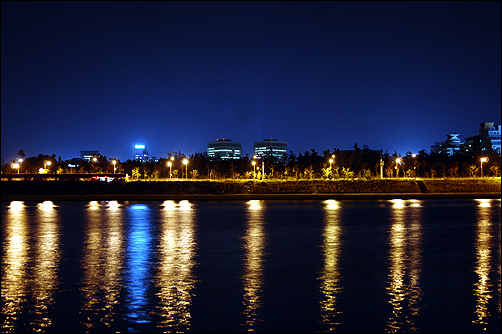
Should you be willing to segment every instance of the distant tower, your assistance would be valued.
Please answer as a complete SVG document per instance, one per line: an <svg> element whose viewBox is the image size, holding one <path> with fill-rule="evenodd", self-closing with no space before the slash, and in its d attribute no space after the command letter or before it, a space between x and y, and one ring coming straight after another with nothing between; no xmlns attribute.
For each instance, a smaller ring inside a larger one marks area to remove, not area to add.
<svg viewBox="0 0 502 334"><path fill-rule="evenodd" d="M135 146L134 144L133 155L133 160L139 161L142 162L147 162L149 158L148 155L148 153L146 145L140 144L136 144Z"/></svg>

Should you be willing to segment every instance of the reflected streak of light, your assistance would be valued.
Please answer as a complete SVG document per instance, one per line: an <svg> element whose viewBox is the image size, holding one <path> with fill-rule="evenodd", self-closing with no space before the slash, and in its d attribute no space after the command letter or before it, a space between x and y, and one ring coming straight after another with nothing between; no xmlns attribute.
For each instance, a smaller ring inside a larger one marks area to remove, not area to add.
<svg viewBox="0 0 502 334"><path fill-rule="evenodd" d="M392 200L392 224L389 237L389 269L387 293L389 294L393 314L388 320L386 328L386 332L404 331L413 332L419 331L414 322L419 316L420 309L418 304L421 300L422 292L420 285L421 267L421 226L420 209L421 205L419 201Z"/></svg>
<svg viewBox="0 0 502 334"><path fill-rule="evenodd" d="M122 212L117 204L117 206L111 206L107 212L108 223L105 232L107 238L103 257L105 258L104 277L103 286L102 288L105 292L105 296L106 304L102 307L106 312L101 321L110 328L113 318L116 314L112 311L114 307L118 306L121 288L121 274L123 266L123 237Z"/></svg>
<svg viewBox="0 0 502 334"><path fill-rule="evenodd" d="M242 280L243 282L243 303L245 308L243 313L245 318L242 325L249 331L255 331L257 324L263 320L260 315L260 309L263 303L263 286L264 282L263 263L265 244L265 237L263 229L264 224L262 207L260 201L248 201L248 218L246 232L243 238L243 247L244 251Z"/></svg>
<svg viewBox="0 0 502 334"><path fill-rule="evenodd" d="M127 255L125 289L128 294L126 301L126 308L130 311L125 315L131 323L145 323L151 321L150 315L147 308L148 302L148 292L150 280L149 275L152 254L151 251L153 237L152 234L152 227L151 210L149 206L144 204L134 204L128 208L127 212L130 216L127 237Z"/></svg>
<svg viewBox="0 0 502 334"><path fill-rule="evenodd" d="M88 216L86 220L87 224L84 231L85 235L84 248L84 256L81 265L83 272L81 287L81 292L84 298L84 303L81 312L86 316L82 317L87 320L84 324L89 331L93 326L96 321L94 310L98 310L98 306L100 298L99 293L102 286L102 273L100 272L103 247L101 247L101 239L102 233L100 225L102 221L101 212L97 210L97 202L89 207L90 211L87 212Z"/></svg>
<svg viewBox="0 0 502 334"><path fill-rule="evenodd" d="M155 281L158 290L156 294L160 300L157 313L163 318L158 327L179 332L188 331L190 327L192 299L196 281L193 272L195 266L196 244L193 217L194 211L182 206L177 211L172 201L166 201L162 213L161 237L158 250L159 254L159 260L158 269Z"/></svg>
<svg viewBox="0 0 502 334"><path fill-rule="evenodd" d="M11 211L20 211L25 208L24 202L22 201L12 201L9 207Z"/></svg>
<svg viewBox="0 0 502 334"><path fill-rule="evenodd" d="M405 201L401 199L394 199L389 201L392 203L393 203L393 208L404 208L405 206Z"/></svg>
<svg viewBox="0 0 502 334"><path fill-rule="evenodd" d="M10 209L7 213L4 228L6 237L5 254L2 258L2 282L1 286L2 304L2 331L9 331L14 330L16 322L25 311L24 301L27 295L27 290L29 283L27 277L27 269L26 264L28 260L27 233L25 207L23 202L13 201L10 205Z"/></svg>
<svg viewBox="0 0 502 334"><path fill-rule="evenodd" d="M99 205L97 201L90 201L89 204L89 209L93 210L97 210L99 209Z"/></svg>
<svg viewBox="0 0 502 334"><path fill-rule="evenodd" d="M115 314L114 308L118 306L121 288L121 275L123 264L123 242L122 211L118 210L119 206L114 203L103 206L106 210L97 210L100 208L97 202L90 202L87 221L88 223L85 229L84 257L81 265L84 272L81 287L81 291L84 298L84 304L81 311L84 315L84 325L89 329L93 328L95 324L101 322L110 328Z"/></svg>
<svg viewBox="0 0 502 334"><path fill-rule="evenodd" d="M328 209L338 209L339 207L339 205L338 201L334 200L326 200L325 203Z"/></svg>
<svg viewBox="0 0 502 334"><path fill-rule="evenodd" d="M115 200L111 200L113 201L109 201L108 204L110 210L118 210L120 206L118 202Z"/></svg>
<svg viewBox="0 0 502 334"><path fill-rule="evenodd" d="M189 210L191 209L191 205L189 201L187 200L183 200L179 202L180 209L183 210Z"/></svg>
<svg viewBox="0 0 502 334"><path fill-rule="evenodd" d="M479 206L484 207L489 207L491 206L490 201L489 199L476 199L476 202L477 200Z"/></svg>
<svg viewBox="0 0 502 334"><path fill-rule="evenodd" d="M251 210L257 210L261 209L261 204L259 200L252 200L248 201L248 208Z"/></svg>
<svg viewBox="0 0 502 334"><path fill-rule="evenodd" d="M320 289L324 296L320 303L322 322L330 326L329 331L334 331L340 323L337 318L341 312L337 306L339 294L342 292L341 280L341 276L339 264L341 254L342 240L342 228L340 225L341 219L340 206L338 202L333 200L327 200L325 203L325 224L323 234L323 239L324 267L319 277L321 284Z"/></svg>
<svg viewBox="0 0 502 334"><path fill-rule="evenodd" d="M55 206L52 201L44 201L43 203L39 203L39 206L42 210L47 211L51 211Z"/></svg>
<svg viewBox="0 0 502 334"><path fill-rule="evenodd" d="M475 313L476 319L472 323L481 324L488 324L486 318L490 316L488 309L489 300L493 297L492 285L490 281L490 271L493 267L491 256L491 242L492 224L489 218L490 203L489 200L478 200L479 204L476 240L476 266L474 271L478 276L478 280L474 285L474 292L477 302Z"/></svg>
<svg viewBox="0 0 502 334"><path fill-rule="evenodd" d="M174 201L170 200L167 200L163 202L164 209L167 210L174 210L176 206Z"/></svg>
<svg viewBox="0 0 502 334"><path fill-rule="evenodd" d="M55 207L51 201L45 201L39 207L42 211L40 217L37 247L37 253L34 282L36 286L35 291L35 300L39 302L34 305L36 316L32 318L31 323L34 329L38 327L37 331L41 330L50 326L53 320L48 317L48 311L54 303L54 294L57 288L58 282L58 269L60 256L59 243L59 236L60 236L57 212L54 208Z"/></svg>

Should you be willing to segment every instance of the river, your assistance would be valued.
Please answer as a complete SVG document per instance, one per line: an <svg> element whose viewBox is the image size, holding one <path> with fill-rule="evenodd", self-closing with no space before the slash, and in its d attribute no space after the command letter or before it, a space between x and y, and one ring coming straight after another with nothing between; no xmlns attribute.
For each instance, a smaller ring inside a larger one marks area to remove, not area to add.
<svg viewBox="0 0 502 334"><path fill-rule="evenodd" d="M2 227L1 234L2 280L1 293L2 332L243 332L487 332L500 333L501 327L501 199L409 200L385 200L139 201L43 202L1 201Z"/></svg>

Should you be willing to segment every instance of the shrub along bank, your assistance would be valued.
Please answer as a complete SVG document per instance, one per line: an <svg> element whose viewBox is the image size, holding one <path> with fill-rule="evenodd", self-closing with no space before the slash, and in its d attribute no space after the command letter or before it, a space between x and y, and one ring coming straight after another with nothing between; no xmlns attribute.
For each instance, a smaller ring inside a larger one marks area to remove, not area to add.
<svg viewBox="0 0 502 334"><path fill-rule="evenodd" d="M432 179L420 180L422 187L413 179L352 180L345 180L327 181L323 180L301 181L208 181L204 180L182 181L136 181L130 182L118 181L109 183L98 181L1 181L1 196L18 195L101 195L112 194L135 195L188 194L228 195L233 194L320 194L339 193L343 194L358 193L419 193L423 192L432 193L466 193L501 192L501 185L500 178L485 178L483 179Z"/></svg>

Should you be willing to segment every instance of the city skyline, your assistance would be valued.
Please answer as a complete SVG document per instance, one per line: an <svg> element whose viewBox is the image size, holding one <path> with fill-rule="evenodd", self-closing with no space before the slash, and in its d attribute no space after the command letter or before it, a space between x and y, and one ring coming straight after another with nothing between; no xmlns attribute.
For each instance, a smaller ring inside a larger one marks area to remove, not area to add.
<svg viewBox="0 0 502 334"><path fill-rule="evenodd" d="M93 150L80 150L80 154L62 159L65 160L69 160L75 158L82 157L83 152L100 154L100 156L104 156L110 159L117 159L120 161L134 160L136 157L138 149L148 156L148 160L153 158L157 159L162 158L167 158L175 154L181 153L187 156L198 153L208 153L207 147L206 145L206 150L199 152L192 152L172 151L161 152L161 155L150 154L148 150L148 143L139 142L134 144L131 147L132 152L130 157L123 158L121 157L113 157L101 152L101 149ZM287 155L291 152L296 155L314 151L321 155L324 151L329 150L333 153L336 148L342 151L350 151L355 147L353 146L346 149L336 147L323 150L318 150L314 148L302 152L298 152L291 148L287 147ZM434 153L437 149L437 145L445 143L445 141L436 141L434 145L430 145L429 148L424 148L415 152L409 151L402 153L396 151L399 156L406 156L408 153L417 154L421 151L424 151L428 153ZM227 141L235 143L238 143L241 148L243 143L239 140L233 140L230 138L218 138L213 141L207 141L206 144L222 141ZM463 144L467 142L457 137L461 134L451 132L446 134L447 139L454 133L454 137L460 142L457 144ZM253 150L252 152L241 153L240 158L247 156L251 158L257 153ZM274 138L265 138L261 140L253 141L253 147L257 143L270 140L278 141ZM376 149L364 144L362 146L357 143L353 143L358 145L359 149L365 146L372 150L380 151L380 149ZM478 132L465 137L463 138L471 138L477 136L479 132L479 127ZM4 162L12 161L18 158L17 152L15 157L9 160L5 160ZM382 150L383 154L387 153L391 154L396 153ZM479 125L489 124L493 122L483 122ZM500 139L498 139L497 143L492 145L500 145ZM495 127L500 127L500 124L494 124ZM47 155L58 154L54 152L50 154L44 154ZM43 153L38 153L31 156L36 156ZM280 140L280 142L288 142Z"/></svg>
<svg viewBox="0 0 502 334"><path fill-rule="evenodd" d="M272 137L288 142L288 150L297 154L314 149L320 153L328 149L349 150L356 144L385 152L403 154L425 150L451 132L459 133L462 139L476 134L480 122L501 123L501 39L500 2L231 2L97 2L2 2L2 151L2 160L13 160L21 149L29 156L54 153L64 159L78 158L80 150L100 150L103 155L123 160L131 159L133 144L147 144L150 156L163 157L169 151L189 154L206 152L207 141L226 138L242 142L242 155L252 155L254 141Z"/></svg>

